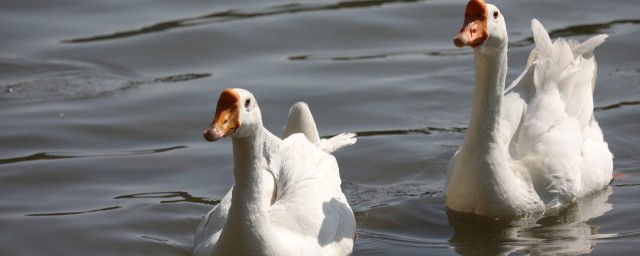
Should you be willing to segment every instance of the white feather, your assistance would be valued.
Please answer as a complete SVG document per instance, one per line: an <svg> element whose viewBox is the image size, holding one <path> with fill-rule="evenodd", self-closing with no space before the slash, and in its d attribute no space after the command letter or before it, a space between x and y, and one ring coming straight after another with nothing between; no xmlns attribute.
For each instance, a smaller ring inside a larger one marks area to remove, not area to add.
<svg viewBox="0 0 640 256"><path fill-rule="evenodd" d="M328 153L331 153L339 149L353 144L357 141L355 133L345 133L334 136L328 139L320 139L313 116L307 104L303 102L299 102L291 106L286 124L284 129L283 138L286 138L295 133L302 133L313 144L319 147L324 151Z"/></svg>
<svg viewBox="0 0 640 256"><path fill-rule="evenodd" d="M286 138L281 140L262 127L261 120L254 120L244 116L244 122L259 124L248 127L258 127L253 131L243 132L251 135L247 138L233 138L234 146L234 175L236 179L234 187L205 217L196 234L194 254L203 256L218 255L348 255L352 252L356 227L354 215L340 187L341 183L338 165L335 158L319 147L322 143L317 136L316 126L306 104L300 102L292 107L285 134ZM335 140L342 143L330 143L333 148L350 140L338 135ZM249 92L238 90L243 98Z"/></svg>
<svg viewBox="0 0 640 256"><path fill-rule="evenodd" d="M553 43L541 23L534 19L531 25L535 46L530 55L523 73L502 93L493 94L484 92L503 88L506 69L506 46L497 46L486 43L477 49L475 55L477 72L487 71L493 78L476 81L475 101L488 103L474 105L469 133L463 145L450 161L447 173L447 206L453 210L484 215L521 215L550 208L561 207L571 202L577 197L582 197L606 186L612 178L612 156L593 115L593 94L596 78L596 64L593 52L594 48L603 43L606 35L596 36L582 43L568 42L559 38ZM506 39L506 27L502 19L489 21L490 31L505 34L497 37ZM494 102L501 102L497 108L487 107ZM491 51L485 49L492 47L505 48ZM487 4L490 11L497 7ZM485 77L476 75L476 79Z"/></svg>

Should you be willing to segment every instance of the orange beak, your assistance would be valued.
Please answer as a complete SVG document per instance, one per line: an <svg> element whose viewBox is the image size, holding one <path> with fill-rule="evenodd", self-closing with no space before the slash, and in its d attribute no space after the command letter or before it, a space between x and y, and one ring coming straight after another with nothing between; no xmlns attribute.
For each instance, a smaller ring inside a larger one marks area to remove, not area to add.
<svg viewBox="0 0 640 256"><path fill-rule="evenodd" d="M456 47L461 48L466 46L470 46L474 48L480 46L489 36L487 29L487 10L486 3L481 0L470 0L466 7L464 23L460 32L454 39L454 43Z"/></svg>
<svg viewBox="0 0 640 256"><path fill-rule="evenodd" d="M222 92L218 101L214 119L210 127L204 130L203 135L206 140L210 142L215 141L233 134L240 125L239 118L239 105L240 97L237 92L232 89L227 89Z"/></svg>

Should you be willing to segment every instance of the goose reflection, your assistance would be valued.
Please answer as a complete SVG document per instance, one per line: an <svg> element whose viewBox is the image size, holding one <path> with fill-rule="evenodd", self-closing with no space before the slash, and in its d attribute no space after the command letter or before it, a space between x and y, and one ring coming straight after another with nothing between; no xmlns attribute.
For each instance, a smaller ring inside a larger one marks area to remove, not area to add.
<svg viewBox="0 0 640 256"><path fill-rule="evenodd" d="M514 252L522 252L534 255L579 255L589 253L595 249L598 227L589 224L589 220L602 215L612 209L612 205L606 201L612 192L612 188L609 187L592 195L578 200L567 208L553 213L547 213L541 216L530 216L518 219L499 219L482 217L450 211L447 212L449 222L454 229L454 235L448 242L456 252L462 255L509 255Z"/></svg>

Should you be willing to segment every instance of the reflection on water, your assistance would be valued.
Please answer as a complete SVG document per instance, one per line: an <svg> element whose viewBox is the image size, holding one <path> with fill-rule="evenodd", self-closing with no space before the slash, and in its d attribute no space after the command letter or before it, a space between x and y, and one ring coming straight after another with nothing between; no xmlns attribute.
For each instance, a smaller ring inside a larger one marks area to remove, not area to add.
<svg viewBox="0 0 640 256"><path fill-rule="evenodd" d="M454 228L454 234L449 241L454 250L462 255L508 255L513 252L519 251L537 255L556 255L561 254L576 255L589 253L595 248L596 239L605 236L598 233L598 227L590 225L588 221L593 218L600 216L612 209L612 205L607 201L612 192L612 188L608 186L605 190L596 193L589 197L578 200L568 208L556 213L547 214L543 216L520 219L500 219L486 218L447 211L449 222Z"/></svg>

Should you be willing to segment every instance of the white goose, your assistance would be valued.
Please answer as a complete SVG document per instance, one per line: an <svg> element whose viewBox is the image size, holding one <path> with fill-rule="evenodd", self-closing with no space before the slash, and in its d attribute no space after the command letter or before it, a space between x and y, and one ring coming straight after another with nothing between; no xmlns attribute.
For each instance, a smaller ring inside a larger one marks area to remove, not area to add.
<svg viewBox="0 0 640 256"><path fill-rule="evenodd" d="M234 163L234 185L217 206L208 213L196 233L194 255L347 255L352 252L356 225L354 215L340 187L341 181L336 159L328 153L336 149L355 143L354 134L342 134L327 140L320 140L311 114L306 104L298 103L292 107L285 131L286 137L283 141L264 128L258 103L250 92L242 89L225 89L220 96L212 125L204 131L204 136L209 142L228 136L232 136Z"/></svg>
<svg viewBox="0 0 640 256"><path fill-rule="evenodd" d="M593 115L593 93L596 77L596 64L592 51L605 40L606 35L596 36L582 43L558 39L553 44L547 32L537 20L532 20L532 30L535 46L530 55L525 71L505 90L505 79L507 71L507 32L504 18L498 8L481 0L472 0L467 4L463 28L453 41L457 47L470 46L474 48L475 70L475 86L468 132L462 145L450 161L447 172L446 205L451 210L489 216L517 216L543 212L550 208L557 208L606 186L612 179L613 156Z"/></svg>

